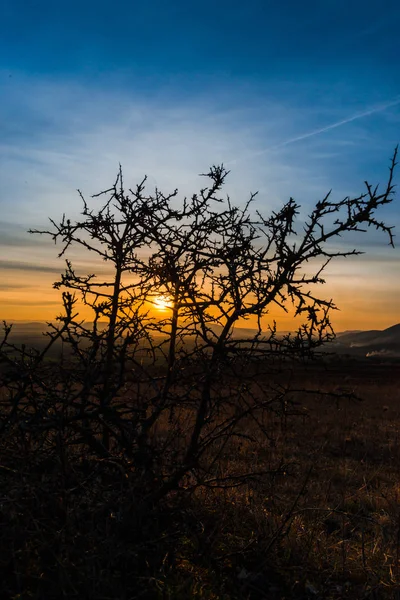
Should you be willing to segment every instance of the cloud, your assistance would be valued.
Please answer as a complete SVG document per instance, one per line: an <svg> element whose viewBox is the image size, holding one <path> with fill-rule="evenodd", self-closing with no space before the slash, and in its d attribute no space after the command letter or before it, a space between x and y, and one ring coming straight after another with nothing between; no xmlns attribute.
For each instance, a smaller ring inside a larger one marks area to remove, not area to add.
<svg viewBox="0 0 400 600"><path fill-rule="evenodd" d="M5 283L1 282L0 285L0 291L7 291L21 289L27 289L32 288L35 286L33 284L19 283L11 282L13 283Z"/></svg>
<svg viewBox="0 0 400 600"><path fill-rule="evenodd" d="M288 139L252 154L232 160L229 163L236 164L242 160L246 160L257 157L261 155L290 145L324 133L337 128L372 115L382 112L392 107L398 106L400 103L400 97L397 97L392 100L367 109L335 122L328 125Z"/></svg>
<svg viewBox="0 0 400 600"><path fill-rule="evenodd" d="M26 262L21 262L9 260L0 260L0 269L18 271L30 271L46 273L50 273L60 275L62 269L55 267L44 265Z"/></svg>
<svg viewBox="0 0 400 600"><path fill-rule="evenodd" d="M37 300L39 301L23 300L6 299L1 301L1 305L4 306L36 307L55 306L60 306L60 301Z"/></svg>
<svg viewBox="0 0 400 600"><path fill-rule="evenodd" d="M26 228L19 224L10 222L0 221L0 246L22 248L28 248L33 247L37 248L41 246L48 248L50 240L42 237L34 236L28 232Z"/></svg>
<svg viewBox="0 0 400 600"><path fill-rule="evenodd" d="M147 174L150 189L156 187L169 191L179 187L182 194L191 194L205 184L197 173L205 172L211 164L226 162L232 156L248 156L253 158L244 164L233 165L226 189L236 202L246 202L250 191L260 190L258 202L266 208L273 208L292 194L305 198L310 194L317 198L332 186L324 162L318 158L310 166L306 155L288 156L280 154L264 157L266 141L269 147L282 148L289 142L281 142L283 136L295 139L294 133L305 118L309 119L309 112L280 102L254 97L247 104L240 98L237 106L232 106L232 100L213 98L212 94L198 99L162 98L147 99L140 95L86 89L82 86L30 81L22 82L6 95L7 134L3 136L0 146L2 188L0 200L10 221L27 224L44 224L48 216L59 216L65 209L78 215L81 205L75 190L79 187L87 195L107 188L114 179L120 161L125 169L125 181L133 184ZM3 84L3 96L7 89Z"/></svg>
<svg viewBox="0 0 400 600"><path fill-rule="evenodd" d="M21 78L13 78L13 89L7 87L7 81L0 83L4 113L0 146L1 209L0 236L0 277L3 270L4 290L20 284L17 277L25 272L28 285L42 273L47 286L46 274L60 276L65 263L55 264L59 248L47 237L31 236L25 232L30 228L48 229L48 216L58 220L65 211L71 219L78 218L82 207L76 189L80 188L93 208L100 207L100 199L91 200L89 195L110 187L121 161L127 186L133 186L147 173L149 193L156 187L167 192L180 188L180 198L199 190L206 182L197 175L212 165L223 162L231 169L226 189L234 203L244 204L250 192L260 190L254 207L267 215L292 195L301 205L303 219L315 202L333 187L335 197L358 194L363 190L362 181L367 177L372 183L386 176L393 135L393 115L398 113L399 96L387 102L365 99L364 110L354 110L354 104L338 103L334 96L319 106L317 95L313 105L302 105L296 96L274 97L248 89L248 97L236 93L215 94L210 90L197 97L175 96L162 91L152 97L134 91L108 90L66 82L60 83ZM368 235L355 238L354 248L366 241L370 249L384 248L386 240L369 230ZM75 252L73 258L84 272L99 272L96 266L84 261L87 256ZM400 223L399 209L388 207L385 219L389 224ZM389 268L389 261L382 259L382 274ZM353 246L353 237L339 242Z"/></svg>

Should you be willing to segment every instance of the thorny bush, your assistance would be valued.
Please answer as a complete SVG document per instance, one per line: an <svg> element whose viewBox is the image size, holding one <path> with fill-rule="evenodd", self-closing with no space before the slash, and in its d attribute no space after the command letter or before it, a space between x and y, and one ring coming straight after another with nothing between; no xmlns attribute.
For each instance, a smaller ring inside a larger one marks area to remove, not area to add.
<svg viewBox="0 0 400 600"><path fill-rule="evenodd" d="M369 185L360 196L332 202L329 194L317 203L299 231L299 205L291 198L280 210L265 217L253 209L254 193L242 209L220 195L228 173L223 166L213 166L207 174L209 185L179 204L176 191L167 196L158 190L147 196L145 181L126 192L121 168L113 187L93 197L105 200L100 209L91 208L82 196L82 219L72 222L64 215L60 223L51 219L51 230L31 232L51 236L60 247L59 257L66 257L66 269L54 286L62 291L63 313L47 326L48 345L41 351L13 345L11 327L5 323L0 352L2 385L1 432L12 436L27 453L39 447L58 452L63 461L73 455L98 457L121 469L142 505L152 506L171 493L200 486L233 486L265 474L262 470L227 471L220 467L225 456L246 437L246 444L256 444L259 438L245 434L247 421L256 423L260 436L268 435L264 420L270 411L287 410L285 387L266 383L261 373L271 373L283 361L309 357L325 342L334 338L329 315L335 304L319 295L324 269L332 259L358 254L357 250L338 249L333 243L345 232L360 232L371 226L387 235L393 246L393 230L376 216L382 206L392 201L394 191L393 179L397 148L390 164L389 180L382 191ZM275 307L292 312L304 322L294 334L279 335L269 315ZM77 246L99 260L98 273L78 274L68 256L69 248ZM248 320L258 325L253 337L240 336L240 326ZM49 352L62 343L63 353L60 361L48 360ZM153 304L163 298L167 308L156 315ZM82 305L93 314L90 321L79 316Z"/></svg>

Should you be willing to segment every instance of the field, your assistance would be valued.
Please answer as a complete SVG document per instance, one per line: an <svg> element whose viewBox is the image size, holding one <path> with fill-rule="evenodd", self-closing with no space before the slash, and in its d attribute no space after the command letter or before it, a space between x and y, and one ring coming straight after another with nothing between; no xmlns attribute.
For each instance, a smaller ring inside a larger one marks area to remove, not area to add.
<svg viewBox="0 0 400 600"><path fill-rule="evenodd" d="M275 376L277 385L290 382L292 390L280 412L266 415L265 435L256 448L243 437L232 444L229 453L222 457L218 468L227 476L239 465L270 474L248 479L247 483L228 488L187 486L148 515L136 511L126 476L118 462L71 457L42 456L38 448L32 461L16 437L5 433L1 439L0 479L1 483L0 515L2 530L0 557L2 598L125 598L282 599L329 598L380 599L400 597L400 369L398 363L380 363L340 358L323 363L299 365ZM250 421L244 436L254 434Z"/></svg>

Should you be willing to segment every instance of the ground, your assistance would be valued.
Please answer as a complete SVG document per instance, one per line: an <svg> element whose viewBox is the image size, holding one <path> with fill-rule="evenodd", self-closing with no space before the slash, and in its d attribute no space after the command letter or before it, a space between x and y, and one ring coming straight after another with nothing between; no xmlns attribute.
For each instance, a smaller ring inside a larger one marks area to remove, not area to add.
<svg viewBox="0 0 400 600"><path fill-rule="evenodd" d="M242 439L219 467L227 472L240 464L277 473L248 481L245 485L229 489L193 488L172 497L149 516L137 514L125 477L117 465L101 461L78 460L62 465L57 457L40 460L40 450L31 462L17 437L2 436L0 468L0 515L2 529L0 559L2 598L166 598L283 599L396 598L400 585L400 364L341 358L316 364L299 365L276 377L277 384L290 381L293 390L279 414L269 414L266 419L266 435L257 449Z"/></svg>

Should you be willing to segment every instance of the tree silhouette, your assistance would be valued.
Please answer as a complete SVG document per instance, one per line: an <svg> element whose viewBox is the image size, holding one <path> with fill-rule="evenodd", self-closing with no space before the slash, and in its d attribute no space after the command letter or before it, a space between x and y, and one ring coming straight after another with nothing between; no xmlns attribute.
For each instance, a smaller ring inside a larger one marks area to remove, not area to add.
<svg viewBox="0 0 400 600"><path fill-rule="evenodd" d="M157 189L148 196L144 180L133 189L126 190L121 167L113 187L94 196L105 201L100 209L92 209L81 194L83 208L80 220L72 222L64 215L60 222L51 220L52 229L31 232L51 236L60 247L59 257L66 257L66 270L54 286L62 291L63 311L47 332L49 343L43 352L18 348L10 342L10 328L6 324L0 359L10 367L5 372L3 384L9 391L2 413L2 429L17 428L20 436L38 441L53 432L52 442L66 454L72 447L118 463L124 470L138 499L152 505L170 492L192 486L229 486L264 474L253 470L231 469L227 475L219 466L242 437L256 445L258 438L246 436L243 425L250 419L257 424L259 436L265 436L264 412L284 410L286 391L260 375L274 372L276 361L302 359L311 356L324 343L334 338L329 315L336 305L319 294L326 265L335 258L359 254L358 250L342 250L331 244L347 232L363 232L371 226L387 235L393 246L393 230L378 218L380 207L392 201L394 191L393 178L398 149L391 160L388 182L382 191L366 183L366 191L357 197L333 201L328 194L318 202L302 226L297 220L300 207L292 198L279 210L266 217L254 209L255 193L241 209L220 195L228 173L223 166L213 166L205 176L210 183L196 194L179 203L177 190L167 196ZM80 247L99 261L98 273L80 274L67 257L71 247ZM270 314L276 307L303 319L303 324L292 334L279 335ZM45 360L51 347L60 339L68 350L58 366ZM250 319L257 329L253 337L240 336L240 325ZM168 305L163 313L155 314L154 303L162 296ZM89 322L78 315L81 305L93 315Z"/></svg>

